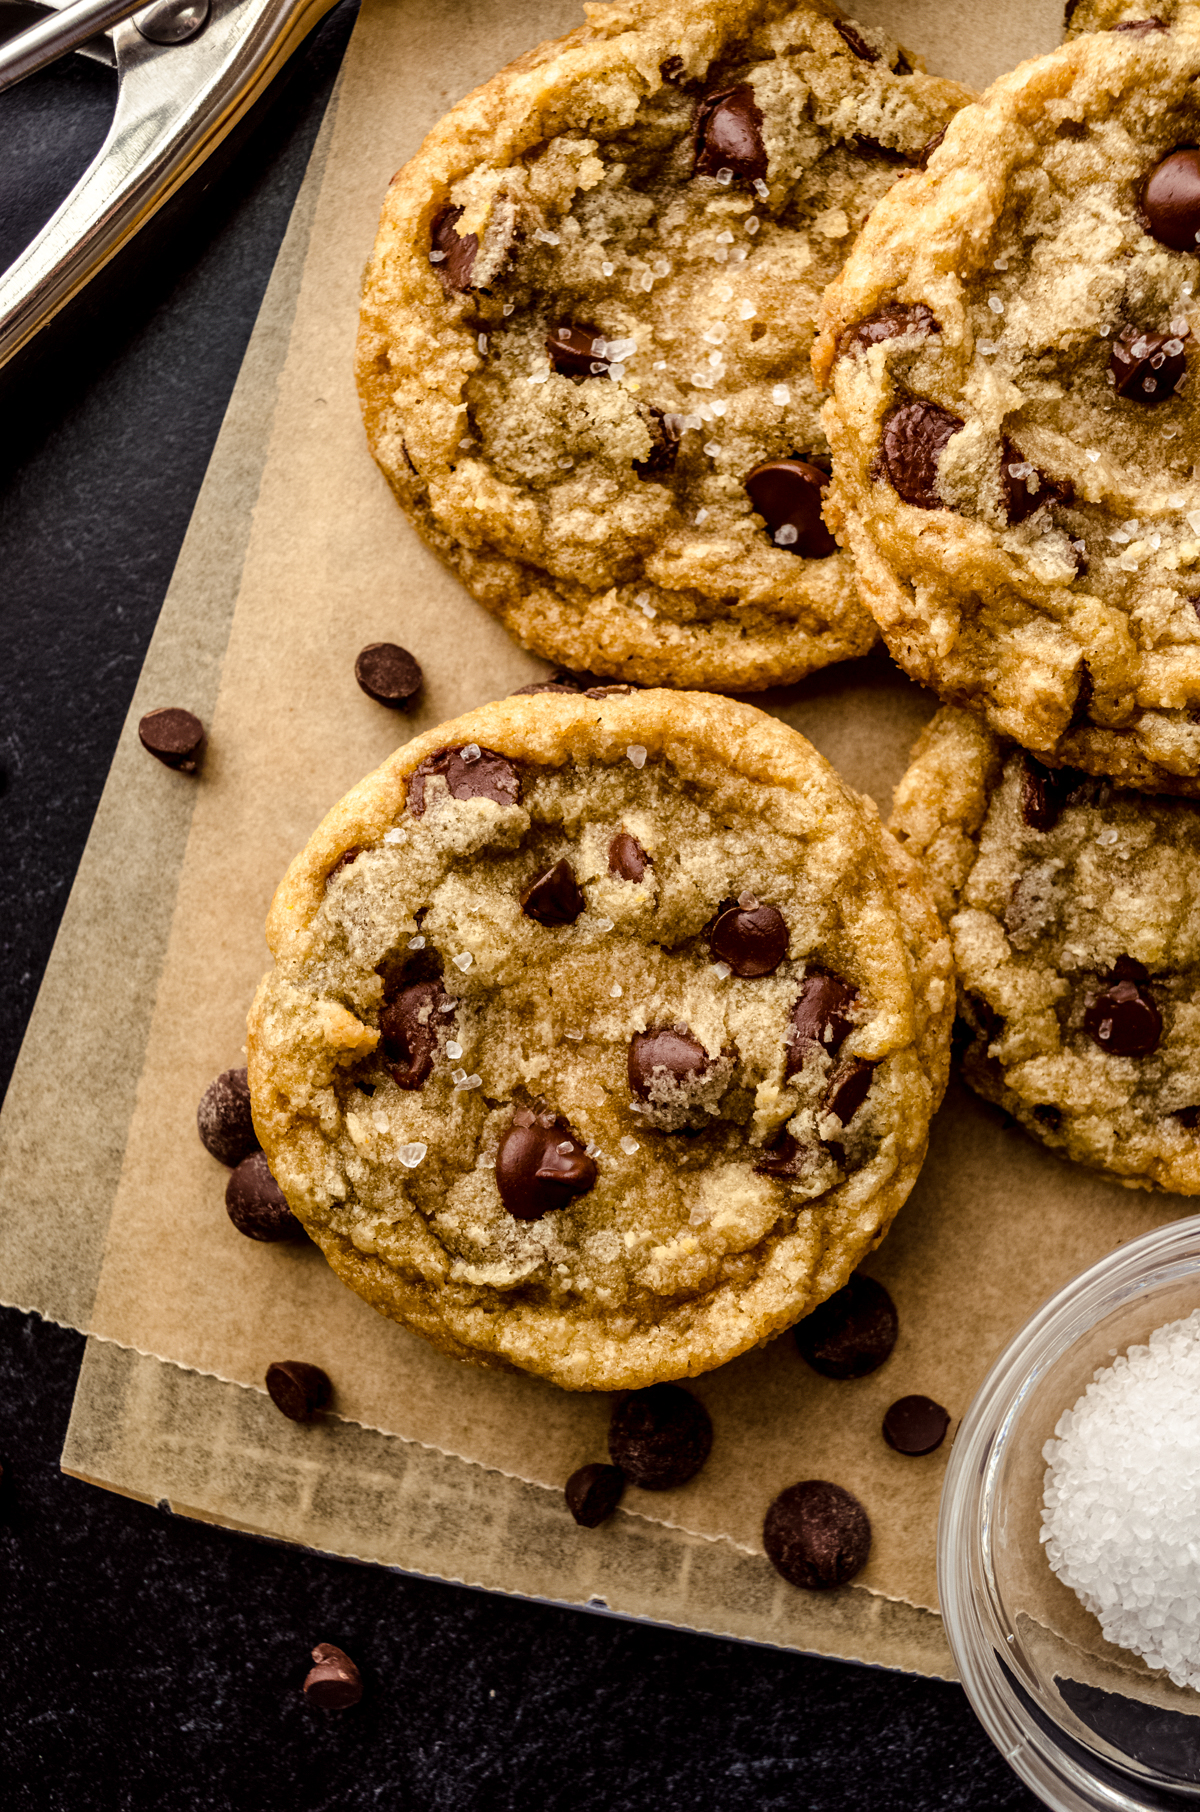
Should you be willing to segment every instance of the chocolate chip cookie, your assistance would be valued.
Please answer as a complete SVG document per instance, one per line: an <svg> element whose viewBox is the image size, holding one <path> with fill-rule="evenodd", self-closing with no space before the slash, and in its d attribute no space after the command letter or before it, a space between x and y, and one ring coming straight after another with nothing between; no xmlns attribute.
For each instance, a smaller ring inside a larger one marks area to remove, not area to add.
<svg viewBox="0 0 1200 1812"><path fill-rule="evenodd" d="M624 689L518 697L482 708L410 742L333 810L279 887L267 929L277 965L261 986L250 1016L249 1071L256 1127L286 1197L341 1278L380 1309L460 1358L533 1371L571 1389L631 1388L705 1371L788 1326L839 1287L883 1235L914 1181L945 1080L953 990L947 942L916 866L805 740L752 707L714 697Z"/></svg>
<svg viewBox="0 0 1200 1812"><path fill-rule="evenodd" d="M923 862L949 925L959 977L960 1010L969 1034L963 1065L967 1082L1050 1148L1133 1185L1200 1194L1200 806L1188 799L1147 796L1075 770L1049 767L1001 740L974 714L944 706L927 730L897 791L891 828Z"/></svg>
<svg viewBox="0 0 1200 1812"><path fill-rule="evenodd" d="M827 513L858 562L860 586L898 663L950 701L983 711L993 727L1041 756L1144 789L1193 793L1200 790L1200 485L1197 478L1200 185L1200 8L1187 6L1163 30L1100 30L1018 68L954 118L923 172L908 177L879 203L825 304L814 369L832 377L834 399L825 410L835 469Z"/></svg>
<svg viewBox="0 0 1200 1812"><path fill-rule="evenodd" d="M886 34L850 22L823 0L638 0L589 10L589 24L522 59L456 106L391 184L364 290L357 373L370 446L398 498L425 539L525 645L551 660L651 684L755 691L867 651L877 634L822 514L830 464L809 357L819 299L867 213L970 94L919 71Z"/></svg>

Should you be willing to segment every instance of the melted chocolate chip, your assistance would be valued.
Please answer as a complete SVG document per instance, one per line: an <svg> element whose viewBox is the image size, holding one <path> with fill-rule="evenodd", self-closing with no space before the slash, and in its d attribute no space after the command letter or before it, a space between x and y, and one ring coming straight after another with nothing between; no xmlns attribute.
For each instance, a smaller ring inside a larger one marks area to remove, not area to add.
<svg viewBox="0 0 1200 1812"><path fill-rule="evenodd" d="M682 57L677 54L673 54L662 61L659 67L659 73L664 82L671 85L678 85L684 75L684 65Z"/></svg>
<svg viewBox="0 0 1200 1812"><path fill-rule="evenodd" d="M1107 29L1116 32L1122 32L1140 35L1169 30L1169 25L1155 15L1144 20L1121 22Z"/></svg>
<svg viewBox="0 0 1200 1812"><path fill-rule="evenodd" d="M1030 828L1045 833L1054 829L1072 794L1085 777L1071 768L1048 769L1029 755L1024 755L1022 764L1020 809L1023 822Z"/></svg>
<svg viewBox="0 0 1200 1812"><path fill-rule="evenodd" d="M922 1456L934 1451L942 1444L949 1426L950 1417L944 1408L926 1396L915 1394L898 1399L885 1413L882 1425L883 1438L894 1451L909 1456Z"/></svg>
<svg viewBox="0 0 1200 1812"><path fill-rule="evenodd" d="M876 313L846 328L839 337L838 350L841 355L857 353L894 338L916 333L924 337L941 332L940 325L929 308L923 303L908 304L890 303Z"/></svg>
<svg viewBox="0 0 1200 1812"><path fill-rule="evenodd" d="M1143 188L1142 205L1149 231L1159 242L1177 250L1197 254L1200 231L1200 150L1192 147L1174 150L1150 171Z"/></svg>
<svg viewBox="0 0 1200 1812"><path fill-rule="evenodd" d="M783 1132L762 1159L754 1167L756 1174L778 1180L793 1180L803 1176L816 1156L814 1148L801 1144L793 1135Z"/></svg>
<svg viewBox="0 0 1200 1812"><path fill-rule="evenodd" d="M790 1034L785 1063L785 1081L801 1070L808 1050L815 1046L835 1054L854 1025L849 1013L857 997L857 990L850 984L836 977L811 968L805 976L790 1015Z"/></svg>
<svg viewBox="0 0 1200 1812"><path fill-rule="evenodd" d="M891 1354L898 1336L898 1318L894 1303L884 1286L866 1274L854 1273L847 1284L795 1326L794 1337L801 1356L817 1372L832 1379L847 1380L863 1377L878 1369Z"/></svg>
<svg viewBox="0 0 1200 1812"><path fill-rule="evenodd" d="M602 374L607 368L606 361L592 349L597 341L604 342L600 330L588 324L565 324L557 326L546 338L545 347L555 371L564 376L581 379Z"/></svg>
<svg viewBox="0 0 1200 1812"><path fill-rule="evenodd" d="M792 1585L809 1590L825 1590L848 1583L865 1565L872 1544L869 1516L859 1501L840 1486L827 1481L807 1480L786 1489L771 1504L764 1523L763 1540L767 1556L778 1572Z"/></svg>
<svg viewBox="0 0 1200 1812"><path fill-rule="evenodd" d="M919 153L917 161L917 167L922 170L927 169L931 157L944 141L946 134L946 128L943 128L928 140Z"/></svg>
<svg viewBox="0 0 1200 1812"><path fill-rule="evenodd" d="M341 854L326 875L325 882L326 888L343 871L353 864L361 853L361 846L352 846Z"/></svg>
<svg viewBox="0 0 1200 1812"><path fill-rule="evenodd" d="M1112 343L1109 369L1113 376L1117 396L1149 406L1154 406L1173 397L1177 386L1185 376L1187 367L1185 344L1186 335L1148 333L1128 324Z"/></svg>
<svg viewBox="0 0 1200 1812"><path fill-rule="evenodd" d="M1162 1032L1162 1015L1143 983L1133 979L1118 979L1102 990L1086 1007L1083 1020L1084 1030L1102 1050L1120 1057L1138 1057L1150 1054L1157 1048Z"/></svg>
<svg viewBox="0 0 1200 1812"><path fill-rule="evenodd" d="M398 645L389 643L374 643L363 648L355 661L355 677L360 688L372 699L392 709L403 710L409 707L424 683L421 666L410 653Z"/></svg>
<svg viewBox="0 0 1200 1812"><path fill-rule="evenodd" d="M575 1196L590 1192L596 1181L598 1170L563 1117L518 1107L500 1141L496 1163L496 1182L505 1208L516 1220L535 1221L549 1212L564 1209Z"/></svg>
<svg viewBox="0 0 1200 1812"><path fill-rule="evenodd" d="M567 1481L564 1494L567 1506L578 1525L593 1529L612 1516L623 1494L626 1482L624 1474L618 1466L592 1462L576 1470Z"/></svg>
<svg viewBox="0 0 1200 1812"><path fill-rule="evenodd" d="M482 797L502 806L511 806L520 800L520 782L515 766L504 757L484 748L473 762L465 760L462 748L446 748L424 758L409 780L407 801L409 810L416 816L422 815L425 808L425 779L434 775L444 776L450 797L459 800Z"/></svg>
<svg viewBox="0 0 1200 1812"><path fill-rule="evenodd" d="M681 438L683 417L679 413L665 412L651 403L639 406L639 413L651 436L651 449L645 459L633 462L633 468L641 479L652 480L671 472L675 466Z"/></svg>
<svg viewBox="0 0 1200 1812"><path fill-rule="evenodd" d="M830 1078L822 1104L823 1111L830 1113L844 1126L848 1125L865 1100L870 1087L875 1065L865 1059L852 1058L839 1065Z"/></svg>
<svg viewBox="0 0 1200 1812"><path fill-rule="evenodd" d="M304 1421L328 1401L331 1393L331 1383L326 1373L319 1367L300 1361L273 1362L268 1368L265 1379L267 1390L275 1406L288 1418L295 1421Z"/></svg>
<svg viewBox="0 0 1200 1812"><path fill-rule="evenodd" d="M632 1393L614 1407L609 1432L609 1449L612 1460L632 1482L646 1490L666 1490L684 1485L699 1471L709 1456L712 1443L712 1424L705 1407L686 1390L666 1382Z"/></svg>
<svg viewBox="0 0 1200 1812"><path fill-rule="evenodd" d="M909 504L924 509L946 508L937 490L938 463L942 452L950 438L964 427L963 419L925 399L918 399L895 408L884 420L880 454L883 471L900 497Z"/></svg>
<svg viewBox="0 0 1200 1812"><path fill-rule="evenodd" d="M322 1710L333 1711L347 1709L360 1701L364 1692L358 1667L342 1650L331 1644L321 1642L311 1651L315 1665L305 1678L303 1689L307 1701Z"/></svg>
<svg viewBox="0 0 1200 1812"><path fill-rule="evenodd" d="M826 558L837 551L837 543L822 518L822 501L829 479L818 467L804 460L789 459L768 462L752 470L743 483L757 513L761 515L777 544L795 554L814 559Z"/></svg>
<svg viewBox="0 0 1200 1812"><path fill-rule="evenodd" d="M304 1238L304 1228L291 1212L285 1196L271 1173L266 1155L260 1150L253 1152L236 1166L228 1181L225 1198L227 1213L236 1230L246 1237L267 1243Z"/></svg>
<svg viewBox="0 0 1200 1812"><path fill-rule="evenodd" d="M640 1100L647 1101L664 1087L682 1087L703 1074L709 1068L709 1058L704 1048L685 1027L661 1026L634 1035L630 1042L627 1061L629 1088Z"/></svg>
<svg viewBox="0 0 1200 1812"><path fill-rule="evenodd" d="M742 978L758 978L772 973L786 957L789 940L789 931L785 920L775 907L759 903L747 908L735 903L718 914L710 933L710 948L715 959L728 963L735 974Z"/></svg>
<svg viewBox="0 0 1200 1812"><path fill-rule="evenodd" d="M611 874L634 883L641 881L647 869L652 863L637 838L623 829L612 838L608 851L608 867Z"/></svg>
<svg viewBox="0 0 1200 1812"><path fill-rule="evenodd" d="M1008 521L1011 525L1025 520L1045 504L1051 502L1069 503L1073 487L1055 482L1031 466L1017 445L1005 436L1001 444L1001 486Z"/></svg>
<svg viewBox="0 0 1200 1812"><path fill-rule="evenodd" d="M193 713L181 708L161 708L143 715L138 726L139 739L143 747L164 765L181 772L192 773L196 771L205 741L205 731L201 722Z"/></svg>
<svg viewBox="0 0 1200 1812"><path fill-rule="evenodd" d="M414 1090L422 1087L431 1072L437 1047L439 1027L452 1022L454 1014L441 1011L449 999L441 980L436 978L412 983L404 988L382 1010L379 1017L382 1051L393 1079L402 1090Z"/></svg>
<svg viewBox="0 0 1200 1812"><path fill-rule="evenodd" d="M880 53L867 42L853 25L843 20L833 20L835 29L858 59L870 63L874 63L880 61Z"/></svg>
<svg viewBox="0 0 1200 1812"><path fill-rule="evenodd" d="M206 1149L223 1164L234 1168L259 1146L253 1124L247 1070L242 1068L223 1071L205 1090L197 1109L197 1125L200 1138Z"/></svg>
<svg viewBox="0 0 1200 1812"><path fill-rule="evenodd" d="M583 911L586 903L570 864L564 857L533 882L520 896L520 905L525 916L544 926L563 926L573 923Z"/></svg>
<svg viewBox="0 0 1200 1812"><path fill-rule="evenodd" d="M433 264L447 296L467 291L471 286L471 275L478 248L478 235L470 234L460 238L455 228L463 212L463 208L451 206L445 209L436 216L431 226L431 250L443 256Z"/></svg>
<svg viewBox="0 0 1200 1812"><path fill-rule="evenodd" d="M694 174L714 176L723 169L730 169L735 176L750 181L766 179L768 160L762 136L762 116L750 84L742 84L705 97L700 101L695 120L695 151Z"/></svg>

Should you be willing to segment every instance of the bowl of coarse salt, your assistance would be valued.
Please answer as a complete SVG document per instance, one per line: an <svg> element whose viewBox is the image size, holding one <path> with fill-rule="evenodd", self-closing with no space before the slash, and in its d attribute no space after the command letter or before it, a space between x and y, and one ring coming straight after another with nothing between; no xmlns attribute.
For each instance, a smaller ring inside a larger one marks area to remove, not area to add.
<svg viewBox="0 0 1200 1812"><path fill-rule="evenodd" d="M1047 1805L1068 1812L1200 1807L1200 1217L1190 1217L1123 1246L1067 1285L1030 1320L994 1365L957 1432L943 1491L938 1540L938 1587L947 1636L971 1705L1010 1764Z"/></svg>

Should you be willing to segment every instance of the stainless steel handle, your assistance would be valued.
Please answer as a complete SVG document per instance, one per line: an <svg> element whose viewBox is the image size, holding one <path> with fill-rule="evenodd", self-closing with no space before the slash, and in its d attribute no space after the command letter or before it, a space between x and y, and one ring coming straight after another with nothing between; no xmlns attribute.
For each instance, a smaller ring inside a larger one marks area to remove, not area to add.
<svg viewBox="0 0 1200 1812"><path fill-rule="evenodd" d="M0 367L13 357L132 237L139 227L189 178L259 96L299 44L337 0L215 0L207 28L188 43L165 46L148 42L129 21L117 26L113 36L121 85L112 127L97 157L45 228L0 279Z"/></svg>
<svg viewBox="0 0 1200 1812"><path fill-rule="evenodd" d="M95 35L109 30L140 9L144 0L75 0L72 4L41 19L0 48L0 91L15 84L86 42Z"/></svg>

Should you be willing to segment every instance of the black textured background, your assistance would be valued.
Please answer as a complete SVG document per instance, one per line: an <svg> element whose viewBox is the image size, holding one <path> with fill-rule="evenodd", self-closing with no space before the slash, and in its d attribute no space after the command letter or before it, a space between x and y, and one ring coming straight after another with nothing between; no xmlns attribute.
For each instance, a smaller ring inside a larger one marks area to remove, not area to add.
<svg viewBox="0 0 1200 1812"><path fill-rule="evenodd" d="M0 1802L13 1811L316 1812L365 1809L556 1808L609 1812L869 1808L871 1812L1027 1812L1035 1803L992 1750L957 1687L561 1611L339 1562L184 1521L67 1479L57 1469L83 1340L35 1318L0 1310ZM0 391L0 1079L7 1082L162 599L352 21L345 4L311 39L223 171L208 174L139 251ZM104 136L116 78L74 59L0 98L0 269L63 196ZM297 1690L315 1641L334 1640L359 1661L368 1686L362 1705L342 1715L312 1713Z"/></svg>

